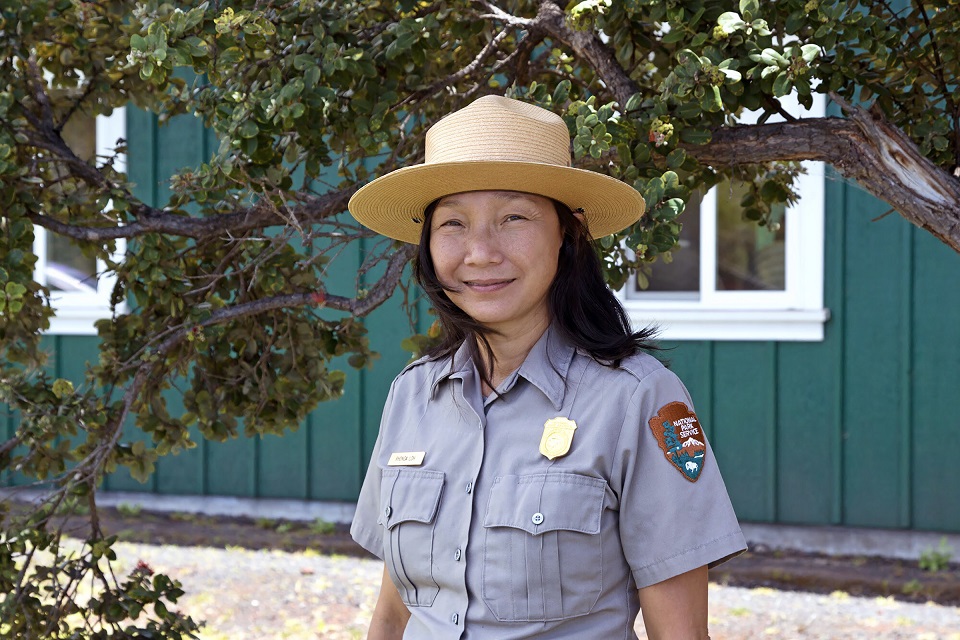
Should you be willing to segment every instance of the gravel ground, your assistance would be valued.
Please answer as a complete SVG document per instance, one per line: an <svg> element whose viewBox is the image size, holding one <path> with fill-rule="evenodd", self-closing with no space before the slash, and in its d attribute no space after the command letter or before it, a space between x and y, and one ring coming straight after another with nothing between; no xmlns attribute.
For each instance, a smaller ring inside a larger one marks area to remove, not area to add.
<svg viewBox="0 0 960 640"><path fill-rule="evenodd" d="M177 603L182 611L207 623L201 637L206 640L339 639L365 638L365 630L377 595L383 565L377 561L311 552L254 551L231 547L224 549L119 543L115 546L121 571L130 571L140 560L182 582L187 595ZM933 604L912 604L888 598L858 598L842 592L820 595L763 588L749 589L710 584L710 627L713 640L763 638L960 640L960 608ZM645 638L640 624L637 632Z"/></svg>

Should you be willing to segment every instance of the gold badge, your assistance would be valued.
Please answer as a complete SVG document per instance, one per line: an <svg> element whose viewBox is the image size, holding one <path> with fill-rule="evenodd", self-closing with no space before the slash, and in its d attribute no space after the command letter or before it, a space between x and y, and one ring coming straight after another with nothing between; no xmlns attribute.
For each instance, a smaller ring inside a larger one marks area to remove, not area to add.
<svg viewBox="0 0 960 640"><path fill-rule="evenodd" d="M551 460L565 455L569 452L574 432L577 427L576 423L568 418L558 417L545 421L544 430L540 444L540 453Z"/></svg>

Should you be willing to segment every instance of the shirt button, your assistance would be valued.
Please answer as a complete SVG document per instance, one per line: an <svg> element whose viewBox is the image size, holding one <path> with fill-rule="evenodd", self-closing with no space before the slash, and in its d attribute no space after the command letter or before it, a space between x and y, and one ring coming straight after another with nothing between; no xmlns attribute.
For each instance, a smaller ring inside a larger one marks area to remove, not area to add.
<svg viewBox="0 0 960 640"><path fill-rule="evenodd" d="M454 625L457 625L459 621L459 616L456 612L451 616L451 620Z"/></svg>
<svg viewBox="0 0 960 640"><path fill-rule="evenodd" d="M531 519L533 523L533 524L538 525L542 524L544 520L544 517L542 513L538 512L533 515Z"/></svg>
<svg viewBox="0 0 960 640"><path fill-rule="evenodd" d="M391 516L392 512L392 508L389 506L387 506L384 511L386 517L388 518Z"/></svg>
<svg viewBox="0 0 960 640"><path fill-rule="evenodd" d="M460 548L458 548L455 552L454 556L456 561L460 561L460 560L462 556L462 552Z"/></svg>
<svg viewBox="0 0 960 640"><path fill-rule="evenodd" d="M465 491L468 495L472 492L473 484L472 482L468 482L465 487Z"/></svg>

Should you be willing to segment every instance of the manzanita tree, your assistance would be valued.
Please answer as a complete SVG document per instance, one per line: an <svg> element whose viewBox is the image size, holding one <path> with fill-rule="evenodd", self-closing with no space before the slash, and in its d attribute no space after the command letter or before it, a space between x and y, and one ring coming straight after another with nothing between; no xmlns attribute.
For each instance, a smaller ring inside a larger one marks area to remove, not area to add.
<svg viewBox="0 0 960 640"><path fill-rule="evenodd" d="M680 213L692 192L734 173L752 186L744 201L746 215L764 225L774 204L791 201L798 160L823 160L957 251L960 242L960 1L750 0L419 1L415 0L220 0L178 2L106 0L0 0L0 398L19 419L15 435L0 445L0 468L43 484L48 498L26 516L0 512L0 637L184 637L197 626L165 606L180 595L178 584L141 566L125 577L111 573L112 543L98 527L95 494L104 475L122 466L144 479L157 457L192 446L190 428L214 440L292 429L318 404L343 393L344 376L330 360L348 354L351 366L366 366L372 355L360 319L404 285L412 249L383 240L367 253L363 271L371 284L346 297L326 293L325 272L342 247L373 235L343 215L349 195L375 175L423 159L423 132L433 121L488 92L505 93L563 114L570 127L576 164L628 181L645 195L649 212L637 225L599 242L613 287L621 285L633 270L673 249L681 230ZM113 302L122 310L99 322L100 358L81 385L47 376L38 342L52 315L47 290L34 281L36 227L69 238L116 275ZM114 153L86 160L63 138L64 128L75 114L106 115L122 105L154 112L162 122L186 114L202 119L221 144L205 163L170 177L171 196L161 207L143 200L116 163L126 144L118 139ZM792 92L803 105L825 92L848 117L799 118L786 112L780 100ZM62 514L80 502L88 508L86 539L73 545L62 537ZM181 380L185 414L168 412L164 391ZM150 434L149 445L126 443L124 425ZM755 124L737 124L745 111L760 112Z"/></svg>

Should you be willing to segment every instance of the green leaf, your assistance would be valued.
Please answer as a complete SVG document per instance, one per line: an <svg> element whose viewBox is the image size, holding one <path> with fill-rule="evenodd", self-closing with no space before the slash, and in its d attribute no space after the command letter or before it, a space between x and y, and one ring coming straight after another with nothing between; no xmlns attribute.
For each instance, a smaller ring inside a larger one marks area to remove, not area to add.
<svg viewBox="0 0 960 640"><path fill-rule="evenodd" d="M52 385L51 390L58 399L62 399L68 396L73 395L74 391L74 387L72 382L66 379L58 378Z"/></svg>
<svg viewBox="0 0 960 640"><path fill-rule="evenodd" d="M664 187L667 191L675 189L679 187L679 176L676 172L672 171L665 171L661 177Z"/></svg>
<svg viewBox="0 0 960 640"><path fill-rule="evenodd" d="M796 11L788 16L785 23L785 28L787 33L793 34L798 32L803 24L809 19L806 13L802 11Z"/></svg>
<svg viewBox="0 0 960 640"><path fill-rule="evenodd" d="M237 130L237 134L242 138L248 139L257 136L259 132L259 128L256 122L252 119L248 118Z"/></svg>
<svg viewBox="0 0 960 640"><path fill-rule="evenodd" d="M801 55L804 60L809 63L816 59L820 54L820 49L818 45L812 44L806 44L801 47Z"/></svg>
<svg viewBox="0 0 960 640"><path fill-rule="evenodd" d="M791 89L791 82L787 73L782 71L776 78L773 85L773 92L775 97L780 97L789 93Z"/></svg>
<svg viewBox="0 0 960 640"><path fill-rule="evenodd" d="M720 91L720 88L716 86L708 86L700 102L700 104L702 109L707 112L716 112L722 110L722 103Z"/></svg>
<svg viewBox="0 0 960 640"><path fill-rule="evenodd" d="M668 221L675 219L685 208L685 204L683 200L679 198L669 198L659 209L659 220Z"/></svg>
<svg viewBox="0 0 960 640"><path fill-rule="evenodd" d="M742 29L747 26L746 22L742 19L740 15L734 12L723 12L717 19L718 26L727 34L732 34Z"/></svg>
<svg viewBox="0 0 960 640"><path fill-rule="evenodd" d="M745 16L749 15L751 18L756 16L759 11L759 4L758 0L740 0L739 5L740 13Z"/></svg>
<svg viewBox="0 0 960 640"><path fill-rule="evenodd" d="M643 190L643 194L648 208L652 207L662 199L664 195L665 186L662 177L657 177L650 179Z"/></svg>
<svg viewBox="0 0 960 640"><path fill-rule="evenodd" d="M760 55L760 60L767 65L777 66L783 68L789 65L789 61L784 56L774 49L770 48L764 48Z"/></svg>
<svg viewBox="0 0 960 640"><path fill-rule="evenodd" d="M7 282L5 286L5 293L9 299L14 300L21 298L27 291L26 287L18 282Z"/></svg>
<svg viewBox="0 0 960 640"><path fill-rule="evenodd" d="M635 93L628 99L624 108L626 112L633 112L638 110L640 106L643 101L643 95L640 93Z"/></svg>
<svg viewBox="0 0 960 640"><path fill-rule="evenodd" d="M294 57L293 63L296 70L301 71L312 66L316 66L313 56L306 54L299 54Z"/></svg>
<svg viewBox="0 0 960 640"><path fill-rule="evenodd" d="M667 165L674 170L680 167L686 159L687 153L681 148L676 148L667 155Z"/></svg>
<svg viewBox="0 0 960 640"><path fill-rule="evenodd" d="M670 32L666 34L661 38L661 42L665 44L671 44L679 42L683 40L689 36L682 29L674 27Z"/></svg>

